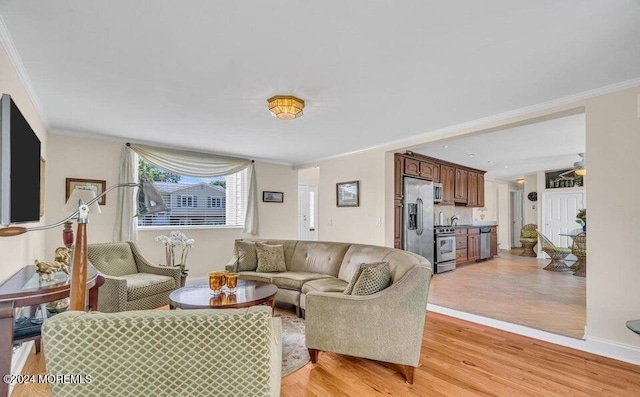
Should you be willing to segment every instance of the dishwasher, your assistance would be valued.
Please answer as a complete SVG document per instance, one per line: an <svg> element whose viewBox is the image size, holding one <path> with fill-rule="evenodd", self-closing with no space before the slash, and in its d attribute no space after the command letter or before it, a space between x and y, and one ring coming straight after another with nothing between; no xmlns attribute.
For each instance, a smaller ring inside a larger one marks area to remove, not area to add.
<svg viewBox="0 0 640 397"><path fill-rule="evenodd" d="M491 231L491 227L480 227L480 258L481 260L485 259L490 258L491 254L491 237L490 235Z"/></svg>

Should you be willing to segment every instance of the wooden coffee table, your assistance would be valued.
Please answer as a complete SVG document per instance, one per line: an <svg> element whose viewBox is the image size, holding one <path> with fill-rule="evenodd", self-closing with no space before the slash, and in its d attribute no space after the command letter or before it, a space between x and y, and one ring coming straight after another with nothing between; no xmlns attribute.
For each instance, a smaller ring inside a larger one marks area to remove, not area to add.
<svg viewBox="0 0 640 397"><path fill-rule="evenodd" d="M237 291L232 294L227 291L225 286L222 293L216 296L212 294L208 282L204 282L191 285L178 289L171 293L169 297L170 301L170 309L204 309L209 308L213 309L236 308L240 308L249 307L265 303L271 307L273 312L275 301L275 295L279 289L274 285L264 282L245 280L238 280Z"/></svg>

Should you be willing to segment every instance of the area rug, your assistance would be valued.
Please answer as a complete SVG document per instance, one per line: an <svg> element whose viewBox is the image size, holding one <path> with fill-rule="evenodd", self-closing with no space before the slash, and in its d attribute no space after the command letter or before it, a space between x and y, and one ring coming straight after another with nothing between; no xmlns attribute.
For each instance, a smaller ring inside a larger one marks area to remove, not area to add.
<svg viewBox="0 0 640 397"><path fill-rule="evenodd" d="M281 318L283 334L282 355L282 377L286 376L300 369L310 361L310 357L305 342L305 327L304 320L286 312L282 311L276 310L276 316Z"/></svg>

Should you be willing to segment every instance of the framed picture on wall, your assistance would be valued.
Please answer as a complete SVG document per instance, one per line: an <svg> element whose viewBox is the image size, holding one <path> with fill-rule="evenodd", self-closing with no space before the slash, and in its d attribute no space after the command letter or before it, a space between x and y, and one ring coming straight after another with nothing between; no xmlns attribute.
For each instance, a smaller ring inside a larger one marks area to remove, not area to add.
<svg viewBox="0 0 640 397"><path fill-rule="evenodd" d="M283 198L284 194L285 193L281 192L263 191L263 202L283 203Z"/></svg>
<svg viewBox="0 0 640 397"><path fill-rule="evenodd" d="M336 189L337 207L355 207L359 206L359 181L352 181L350 182L336 183Z"/></svg>
<svg viewBox="0 0 640 397"><path fill-rule="evenodd" d="M95 187L97 196L103 193L106 189L106 181L104 180L82 179L66 178L65 203L69 198L74 188L79 185L89 185ZM99 205L106 205L106 195L97 200Z"/></svg>

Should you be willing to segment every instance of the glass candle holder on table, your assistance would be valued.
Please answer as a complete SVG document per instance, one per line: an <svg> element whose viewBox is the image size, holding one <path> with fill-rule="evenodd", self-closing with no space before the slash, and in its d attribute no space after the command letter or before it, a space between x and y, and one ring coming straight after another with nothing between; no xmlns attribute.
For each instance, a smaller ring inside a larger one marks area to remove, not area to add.
<svg viewBox="0 0 640 397"><path fill-rule="evenodd" d="M226 283L226 271L215 271L209 273L209 285L211 290L214 295L220 295L222 288Z"/></svg>

